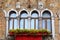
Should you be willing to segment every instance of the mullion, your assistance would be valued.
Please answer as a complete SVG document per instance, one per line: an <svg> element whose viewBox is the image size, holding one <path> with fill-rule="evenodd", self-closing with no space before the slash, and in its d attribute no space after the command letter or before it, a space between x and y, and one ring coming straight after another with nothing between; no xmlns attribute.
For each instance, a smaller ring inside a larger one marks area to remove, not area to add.
<svg viewBox="0 0 60 40"><path fill-rule="evenodd" d="M34 19L34 29L36 29L36 19Z"/></svg>
<svg viewBox="0 0 60 40"><path fill-rule="evenodd" d="M45 20L45 29L47 29L47 20Z"/></svg>
<svg viewBox="0 0 60 40"><path fill-rule="evenodd" d="M17 21L19 21L18 26L19 24L19 30L20 28L20 19Z"/></svg>
<svg viewBox="0 0 60 40"><path fill-rule="evenodd" d="M23 29L25 29L25 19L23 19Z"/></svg>
<svg viewBox="0 0 60 40"><path fill-rule="evenodd" d="M14 30L14 19L11 20L13 20L12 23L13 23L12 27Z"/></svg>

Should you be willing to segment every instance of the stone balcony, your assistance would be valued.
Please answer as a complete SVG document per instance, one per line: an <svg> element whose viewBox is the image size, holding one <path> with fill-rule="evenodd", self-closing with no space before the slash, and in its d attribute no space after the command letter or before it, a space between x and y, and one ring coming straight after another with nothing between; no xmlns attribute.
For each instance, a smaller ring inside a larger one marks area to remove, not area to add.
<svg viewBox="0 0 60 40"><path fill-rule="evenodd" d="M14 37L15 36L9 36L5 39L0 39L1 40L15 40ZM53 38L51 37L43 37L43 40L53 40Z"/></svg>

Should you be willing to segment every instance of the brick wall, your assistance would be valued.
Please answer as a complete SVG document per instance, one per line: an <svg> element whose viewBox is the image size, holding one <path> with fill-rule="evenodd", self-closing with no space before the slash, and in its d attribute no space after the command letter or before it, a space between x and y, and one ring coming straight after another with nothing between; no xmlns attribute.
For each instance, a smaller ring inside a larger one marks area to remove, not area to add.
<svg viewBox="0 0 60 40"><path fill-rule="evenodd" d="M19 10L15 8L17 7L16 6L15 3L16 5L16 0L8 0L6 1L1 4L0 3L0 8L2 8L6 10L8 13L8 10L12 9L12 8L17 10L17 11L21 10L23 8L27 9L27 10L31 10L35 8L36 8L40 11L46 8L50 9L53 13L55 17L56 16L56 12L57 14L60 9L60 1L58 0L52 0L54 1L50 0L45 1L47 0L38 0L39 1L35 0L30 0L31 1L29 2L29 0L23 0L19 0L20 4L20 8ZM5 15L3 11L1 9L0 12L0 38L4 38L5 37L5 33L6 23ZM59 31L59 26L58 21L59 23L58 18L57 16L55 19L55 25L54 23L55 27L56 38L59 40L60 38L59 39L60 35L58 31ZM44 8L42 9L38 9L38 2L39 2L42 1L44 4ZM53 7L50 6L51 2L52 3L56 5ZM12 6L10 7L6 7L6 4L10 4ZM28 9L29 3L31 6L30 9L29 7Z"/></svg>
<svg viewBox="0 0 60 40"><path fill-rule="evenodd" d="M5 17L3 11L0 10L0 39L5 38L5 32L6 22Z"/></svg>

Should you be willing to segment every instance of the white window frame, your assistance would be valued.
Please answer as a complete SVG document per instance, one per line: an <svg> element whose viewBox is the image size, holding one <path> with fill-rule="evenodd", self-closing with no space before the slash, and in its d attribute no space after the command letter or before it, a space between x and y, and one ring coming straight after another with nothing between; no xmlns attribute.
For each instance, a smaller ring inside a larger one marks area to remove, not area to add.
<svg viewBox="0 0 60 40"><path fill-rule="evenodd" d="M52 21L52 25L53 23L52 28L52 36L54 40L55 40L55 31L54 20L54 16L52 11L47 8L41 11L41 16L42 18L42 13L47 10L51 13Z"/></svg>
<svg viewBox="0 0 60 40"><path fill-rule="evenodd" d="M4 12L6 13L6 38L8 35L8 26L9 18L9 14L11 11L15 11L16 12L16 16L18 16L18 12L14 9L9 10L8 12Z"/></svg>

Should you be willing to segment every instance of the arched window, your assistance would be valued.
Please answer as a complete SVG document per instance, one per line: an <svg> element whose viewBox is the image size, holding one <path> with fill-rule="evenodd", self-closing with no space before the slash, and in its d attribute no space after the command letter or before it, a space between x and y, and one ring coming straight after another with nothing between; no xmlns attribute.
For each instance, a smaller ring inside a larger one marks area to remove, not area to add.
<svg viewBox="0 0 60 40"><path fill-rule="evenodd" d="M28 14L26 11L23 11L19 14L21 14L20 17L20 29L28 29L28 16L27 18Z"/></svg>
<svg viewBox="0 0 60 40"><path fill-rule="evenodd" d="M15 11L11 11L9 14L9 29L17 29L17 24L16 13Z"/></svg>
<svg viewBox="0 0 60 40"><path fill-rule="evenodd" d="M42 15L42 25L43 29L46 29L52 32L52 26L51 17L51 13L48 11L44 11Z"/></svg>
<svg viewBox="0 0 60 40"><path fill-rule="evenodd" d="M37 11L33 11L31 14L31 29L38 29L38 19L39 15Z"/></svg>

